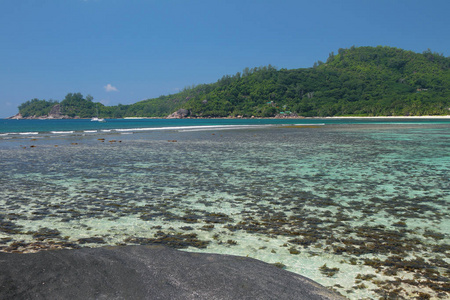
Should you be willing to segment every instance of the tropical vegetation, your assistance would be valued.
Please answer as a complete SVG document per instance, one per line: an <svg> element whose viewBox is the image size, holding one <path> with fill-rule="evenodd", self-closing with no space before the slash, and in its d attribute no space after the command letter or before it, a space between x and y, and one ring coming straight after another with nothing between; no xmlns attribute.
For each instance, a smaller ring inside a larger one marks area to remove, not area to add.
<svg viewBox="0 0 450 300"><path fill-rule="evenodd" d="M189 110L190 117L244 117L303 116L307 117L320 116L394 116L445 115L450 113L450 58L428 50L421 54L392 47L353 47L346 49L339 49L337 53L330 53L327 60L314 63L313 67L287 70L270 66L247 68L233 75L226 75L214 83L197 85L185 88L179 93L146 100L128 105L107 106L93 102L90 96L84 98L80 93L68 94L60 104L62 113L69 116L90 117L95 115L97 108L101 117L110 118L135 117L164 117L181 108ZM58 101L33 99L19 106L19 112L24 116L38 116L47 114Z"/></svg>

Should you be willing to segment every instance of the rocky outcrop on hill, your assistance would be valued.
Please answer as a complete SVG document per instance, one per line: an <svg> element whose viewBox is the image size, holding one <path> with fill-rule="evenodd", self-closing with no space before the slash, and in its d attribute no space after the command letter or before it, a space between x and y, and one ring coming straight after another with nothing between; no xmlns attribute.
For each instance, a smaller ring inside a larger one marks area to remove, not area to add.
<svg viewBox="0 0 450 300"><path fill-rule="evenodd" d="M19 113L15 115L7 118L5 119L23 119L23 116Z"/></svg>
<svg viewBox="0 0 450 300"><path fill-rule="evenodd" d="M275 266L251 258L213 254L184 252L160 246L125 246L121 247L87 248L74 250L59 250L43 251L31 254L0 253L0 299L307 299L312 300L345 299L326 288L303 276L280 269Z"/></svg>
<svg viewBox="0 0 450 300"><path fill-rule="evenodd" d="M72 119L72 118L68 116L61 113L61 108L60 104L55 104L57 105L53 106L48 115L36 116L30 116L24 117L19 113L15 115L8 118L6 119ZM75 119L79 119L79 117L74 117Z"/></svg>
<svg viewBox="0 0 450 300"><path fill-rule="evenodd" d="M65 117L61 114L61 108L59 104L55 104L57 105L53 106L49 113L47 117L49 119L60 119Z"/></svg>
<svg viewBox="0 0 450 300"><path fill-rule="evenodd" d="M168 116L166 117L169 119L179 119L188 117L190 115L190 111L186 109L180 109Z"/></svg>
<svg viewBox="0 0 450 300"><path fill-rule="evenodd" d="M275 118L302 118L300 117L299 117L297 113L289 112L284 112L282 113L277 114L276 113Z"/></svg>

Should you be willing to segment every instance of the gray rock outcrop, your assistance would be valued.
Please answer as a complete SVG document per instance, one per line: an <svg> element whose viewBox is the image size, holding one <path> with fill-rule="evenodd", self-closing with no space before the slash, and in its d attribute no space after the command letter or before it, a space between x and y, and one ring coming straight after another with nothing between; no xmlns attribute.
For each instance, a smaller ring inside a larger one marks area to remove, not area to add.
<svg viewBox="0 0 450 300"><path fill-rule="evenodd" d="M16 115L6 118L7 119L23 119L23 116L19 113L16 114Z"/></svg>
<svg viewBox="0 0 450 300"><path fill-rule="evenodd" d="M49 113L47 118L51 119L49 118L58 119L63 118L63 115L61 113L61 108L59 104L55 104L57 105L53 106Z"/></svg>
<svg viewBox="0 0 450 300"><path fill-rule="evenodd" d="M311 280L304 277L251 258L212 254L189 253L160 246L125 246L121 247L87 248L73 250L63 250L43 251L31 254L0 253L0 299L309 299L345 299Z"/></svg>
<svg viewBox="0 0 450 300"><path fill-rule="evenodd" d="M186 109L180 109L178 110L167 117L168 119L181 118L185 118L189 116L190 115L190 111Z"/></svg>

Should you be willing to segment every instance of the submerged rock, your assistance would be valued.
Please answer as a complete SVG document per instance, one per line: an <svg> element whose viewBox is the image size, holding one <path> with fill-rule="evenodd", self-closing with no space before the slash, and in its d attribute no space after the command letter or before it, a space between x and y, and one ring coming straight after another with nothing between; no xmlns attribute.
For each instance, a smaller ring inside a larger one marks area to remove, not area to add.
<svg viewBox="0 0 450 300"><path fill-rule="evenodd" d="M42 251L34 254L22 254L0 253L0 299L95 299L245 299L345 299L311 280L300 275L282 270L272 265L254 259L227 255L190 253L159 246L126 246L121 247L87 248L75 250Z"/></svg>

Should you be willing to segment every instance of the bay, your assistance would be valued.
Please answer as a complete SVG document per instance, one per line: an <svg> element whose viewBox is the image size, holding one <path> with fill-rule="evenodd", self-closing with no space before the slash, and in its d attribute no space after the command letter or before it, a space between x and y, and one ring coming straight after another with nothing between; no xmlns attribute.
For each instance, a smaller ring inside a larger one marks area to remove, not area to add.
<svg viewBox="0 0 450 300"><path fill-rule="evenodd" d="M188 251L223 253L254 257L308 277L353 299L384 297L414 297L420 292L434 296L448 296L450 220L449 215L450 123L449 119L322 119L180 120L147 119L143 120L107 120L106 124L85 120L0 120L0 251L34 251L39 249L132 244L163 244Z"/></svg>

